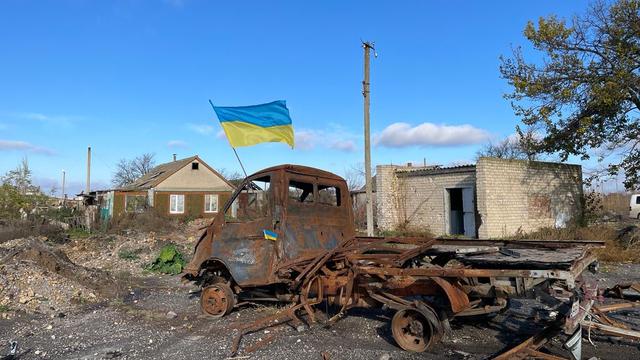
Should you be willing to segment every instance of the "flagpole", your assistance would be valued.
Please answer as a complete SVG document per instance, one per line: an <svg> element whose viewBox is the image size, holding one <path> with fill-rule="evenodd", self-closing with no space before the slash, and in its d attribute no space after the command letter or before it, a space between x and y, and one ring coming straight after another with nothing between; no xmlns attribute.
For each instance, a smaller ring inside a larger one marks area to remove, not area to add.
<svg viewBox="0 0 640 360"><path fill-rule="evenodd" d="M245 178L249 177L248 176L246 171L244 167L242 162L241 161L235 148L232 145L232 148L237 159L238 160L241 167L245 175Z"/></svg>

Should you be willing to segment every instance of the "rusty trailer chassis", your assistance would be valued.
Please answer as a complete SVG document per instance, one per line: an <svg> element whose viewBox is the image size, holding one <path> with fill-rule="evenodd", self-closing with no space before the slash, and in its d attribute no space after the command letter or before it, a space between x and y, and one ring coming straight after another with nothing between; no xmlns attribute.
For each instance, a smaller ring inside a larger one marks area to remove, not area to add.
<svg viewBox="0 0 640 360"><path fill-rule="evenodd" d="M287 292L267 297L253 297L253 288L239 289L239 302L254 302L268 300L289 301L293 305L285 311L241 328L233 347L234 355L238 350L241 336L261 328L290 321L301 324L298 313L303 312L311 323L317 321L313 307L323 302L339 307L339 311L328 322L337 321L347 310L356 307L385 307L396 311L391 324L392 334L398 345L408 351L418 352L427 350L445 335L449 321L458 317L491 314L505 309L510 298L537 298L559 314L554 324L561 323L560 330L568 335L574 333L589 311L597 295L597 289L583 282L581 275L586 269L597 264L593 249L603 245L599 242L568 242L522 243L506 241L464 240L454 241L418 238L371 238L357 237L342 243L337 247L315 255L283 262L276 267L276 272ZM525 251L536 259L523 258Z"/></svg>
<svg viewBox="0 0 640 360"><path fill-rule="evenodd" d="M247 177L199 238L193 258L185 269L184 278L201 286L201 308L204 313L213 317L222 317L241 304L266 301L290 302L291 306L275 315L241 326L232 350L237 353L242 335L275 324L302 322L301 315L305 315L309 322L317 321L314 306L324 303L340 309L328 321L333 323L353 307L381 307L396 310L391 322L393 336L399 346L408 351L426 351L445 335L450 320L465 316L476 316L498 312L506 308L511 297L537 298L557 315L556 324L562 323L560 331L572 335L588 313L597 295L597 289L583 281L581 275L587 268L595 270L596 260L593 250L605 244L595 241L471 240L461 239L357 237L355 233L352 208L346 182L335 174L303 166L282 165L266 169Z"/></svg>

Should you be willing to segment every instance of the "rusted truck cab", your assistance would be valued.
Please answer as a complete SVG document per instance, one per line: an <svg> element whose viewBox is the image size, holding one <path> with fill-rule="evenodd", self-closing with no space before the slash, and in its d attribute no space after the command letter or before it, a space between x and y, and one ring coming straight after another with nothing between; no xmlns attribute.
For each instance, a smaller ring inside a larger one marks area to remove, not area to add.
<svg viewBox="0 0 640 360"><path fill-rule="evenodd" d="M344 179L334 174L313 168L295 165L282 165L262 170L246 178L220 212L199 238L192 261L185 268L185 278L201 283L204 289L211 285L223 283L214 289L218 292L237 293L244 288L278 284L277 264L305 256L310 256L335 247L343 240L354 236L353 217L348 190Z"/></svg>

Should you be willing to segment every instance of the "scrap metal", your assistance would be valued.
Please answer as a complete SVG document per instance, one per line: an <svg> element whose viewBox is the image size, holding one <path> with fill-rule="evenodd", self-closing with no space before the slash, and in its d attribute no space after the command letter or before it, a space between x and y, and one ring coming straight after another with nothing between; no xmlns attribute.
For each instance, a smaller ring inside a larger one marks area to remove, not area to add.
<svg viewBox="0 0 640 360"><path fill-rule="evenodd" d="M289 307L273 315L242 326L233 342L232 353L237 354L243 336L267 327L286 323L300 325L304 319L310 324L316 322L315 306L321 303L336 306L339 310L328 322L336 321L353 307L382 307L396 311L390 323L393 337L401 348L414 352L427 351L446 334L450 321L458 317L479 315L502 311L507 307L509 298L518 297L538 298L549 303L560 315L558 329L568 335L574 334L597 298L597 288L583 281L581 274L587 269L595 269L596 258L593 250L605 244L595 241L533 241L454 239L441 239L425 237L356 237L349 194L345 181L335 174L303 166L283 165L263 170L245 179L223 209L201 235L192 260L185 269L184 278L202 286L201 305L203 312L213 317L224 316L240 303L274 301L292 303ZM329 202L323 201L319 192L329 188L334 199ZM232 214L252 214L256 213L240 222ZM265 229L276 236L268 238L261 236ZM269 183L262 189L257 183Z"/></svg>

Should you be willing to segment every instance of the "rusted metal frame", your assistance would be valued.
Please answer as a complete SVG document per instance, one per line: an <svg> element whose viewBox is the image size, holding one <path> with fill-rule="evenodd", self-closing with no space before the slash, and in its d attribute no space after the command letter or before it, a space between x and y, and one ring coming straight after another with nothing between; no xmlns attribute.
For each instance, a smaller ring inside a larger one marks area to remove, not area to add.
<svg viewBox="0 0 640 360"><path fill-rule="evenodd" d="M380 268L369 266L359 266L360 272L371 274L378 274L385 273L389 275L405 276L428 277L501 277L544 278L548 279L565 280L570 289L575 286L576 273L579 274L585 269L581 265L570 270L532 270L510 269L484 269L462 268L446 268L442 267L426 268L409 268L405 269L399 268Z"/></svg>
<svg viewBox="0 0 640 360"><path fill-rule="evenodd" d="M630 289L635 291L639 294L632 294L631 297L636 297L640 296L640 284L632 283L624 283L620 284L616 284L615 286L608 288L604 291L605 296L614 297L621 298L619 299L624 299L630 295L624 295L624 290Z"/></svg>
<svg viewBox="0 0 640 360"><path fill-rule="evenodd" d="M526 352L528 356L534 358L534 359L547 360L569 360L566 358L553 355L541 352L537 350L533 350L529 349Z"/></svg>
<svg viewBox="0 0 640 360"><path fill-rule="evenodd" d="M241 327L239 332L234 339L231 350L231 355L233 356L237 354L242 337L247 334L269 327L282 324L291 321L301 322L299 318L294 313L302 307L304 306L301 304L297 304L271 316L263 318Z"/></svg>
<svg viewBox="0 0 640 360"><path fill-rule="evenodd" d="M323 285L321 280L319 276L315 276L312 278L304 284L303 283L304 289L302 293L300 301L307 313L309 317L311 323L315 323L316 321L314 313L311 307L318 304L322 301L324 297L323 292ZM316 298L310 301L309 296L311 291L311 287L315 281L317 285Z"/></svg>
<svg viewBox="0 0 640 360"><path fill-rule="evenodd" d="M344 298L342 298L342 291L340 297L340 301L342 302L342 306L338 313L329 320L329 324L339 319L350 306L350 301L352 297L354 288L354 283L357 276L356 270L352 270L348 272L348 278L347 283L345 286Z"/></svg>
<svg viewBox="0 0 640 360"><path fill-rule="evenodd" d="M394 261L396 266L401 266L407 261L422 254L431 248L435 242L435 240L432 240L425 243L414 249L405 252L397 256Z"/></svg>
<svg viewBox="0 0 640 360"><path fill-rule="evenodd" d="M528 246L534 246L548 248L565 248L579 246L583 245L594 248L603 247L606 245L604 241L596 240L543 240L521 239L506 239L502 240L484 239L464 239L460 238L452 239L450 238L436 237L436 244L459 245L466 246L471 245L494 246L492 245L505 246L519 246L523 245Z"/></svg>
<svg viewBox="0 0 640 360"><path fill-rule="evenodd" d="M492 359L497 360L502 360L525 359L531 351L537 351L549 341L553 337L560 333L560 329L556 324L548 326L541 331L514 347L500 354Z"/></svg>
<svg viewBox="0 0 640 360"><path fill-rule="evenodd" d="M583 299L579 302L579 311L575 314L569 314L565 318L563 328L565 334L569 335L573 334L580 324L586 318L595 302L595 299L597 295L597 288L590 288L584 285L583 286L583 290L585 295Z"/></svg>

